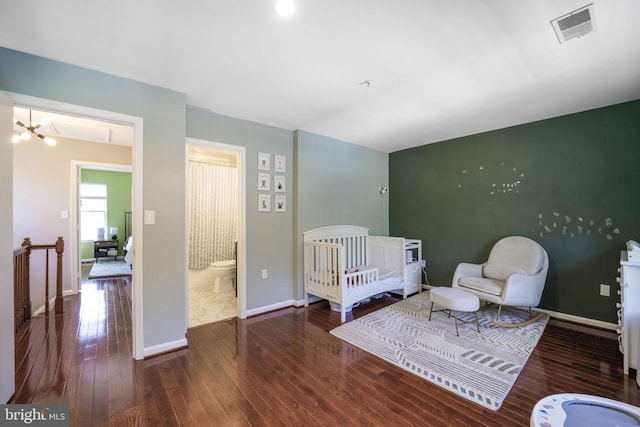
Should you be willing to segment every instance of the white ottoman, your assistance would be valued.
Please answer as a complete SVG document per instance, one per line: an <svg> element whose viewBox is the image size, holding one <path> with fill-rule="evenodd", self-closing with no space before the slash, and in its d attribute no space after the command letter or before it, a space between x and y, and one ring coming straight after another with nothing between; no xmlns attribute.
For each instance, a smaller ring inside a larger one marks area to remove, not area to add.
<svg viewBox="0 0 640 427"><path fill-rule="evenodd" d="M443 287L435 287L430 290L431 307L430 309L429 320L431 320L431 314L435 311L449 311L449 316L453 316L455 320L456 334L458 337L458 319L463 323L469 323L459 318L451 312L474 312L477 330L479 333L479 327L477 313L479 306L479 298L475 295L457 288ZM434 303L445 308L442 310L433 310Z"/></svg>

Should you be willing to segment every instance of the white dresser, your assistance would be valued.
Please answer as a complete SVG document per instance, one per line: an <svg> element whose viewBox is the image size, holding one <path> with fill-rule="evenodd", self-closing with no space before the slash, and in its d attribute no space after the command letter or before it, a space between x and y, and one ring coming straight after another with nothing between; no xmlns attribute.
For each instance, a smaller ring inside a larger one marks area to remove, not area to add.
<svg viewBox="0 0 640 427"><path fill-rule="evenodd" d="M640 326L640 262L629 262L627 251L621 251L619 274L617 280L620 286L620 303L617 304L618 310L618 322L620 326L618 330L619 349L623 354L623 366L625 375L629 375L629 368L638 369L638 365Z"/></svg>

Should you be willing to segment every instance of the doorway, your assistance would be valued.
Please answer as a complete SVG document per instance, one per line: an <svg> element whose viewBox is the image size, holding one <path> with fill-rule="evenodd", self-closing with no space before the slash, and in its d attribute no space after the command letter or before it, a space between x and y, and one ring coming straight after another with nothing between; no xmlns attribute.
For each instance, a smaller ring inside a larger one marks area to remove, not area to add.
<svg viewBox="0 0 640 427"><path fill-rule="evenodd" d="M187 324L191 327L235 317L246 318L244 266L245 216L245 148L241 147L187 138L186 157L187 231L186 235L187 259L186 284Z"/></svg>
<svg viewBox="0 0 640 427"><path fill-rule="evenodd" d="M74 251L78 256L74 270L80 272L72 281L81 290L82 278L103 278L131 274L131 268L125 259L128 244L132 235L132 178L132 165L125 165L79 161L73 161L72 186L75 190L73 200L73 204L78 222L75 228L78 232L73 244L78 250Z"/></svg>
<svg viewBox="0 0 640 427"><path fill-rule="evenodd" d="M137 254L132 273L132 351L134 359L144 359L144 354L142 320L142 291L141 287L143 266L142 248L142 198L143 132L143 118L76 105L27 96L22 94L8 93L15 105L21 106L73 117L119 124L130 129L132 134L131 139L132 162L131 169L133 185L132 194L133 211L139 213L132 216L134 241L133 252ZM73 201L77 199L77 190L74 179L67 179L67 183L72 183L67 194L72 197L64 204L69 207L68 211L63 207L59 218L68 220L66 230L61 233L66 241L71 243L70 248L71 255L65 257L63 269L74 275L72 279L68 279L73 289L64 291L70 293L77 291L80 277L79 264L75 261L80 259L78 230L76 226L78 222L76 210L73 206ZM76 165L71 165L71 175L75 174Z"/></svg>

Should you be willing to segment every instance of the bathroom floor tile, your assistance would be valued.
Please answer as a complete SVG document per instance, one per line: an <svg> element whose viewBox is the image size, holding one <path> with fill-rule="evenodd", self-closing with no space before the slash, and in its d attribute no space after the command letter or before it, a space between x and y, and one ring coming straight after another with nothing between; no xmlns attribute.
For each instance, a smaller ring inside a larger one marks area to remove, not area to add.
<svg viewBox="0 0 640 427"><path fill-rule="evenodd" d="M193 327L226 319L232 318L237 316L237 299L235 295L235 291L219 294L215 294L210 287L189 289L189 327Z"/></svg>

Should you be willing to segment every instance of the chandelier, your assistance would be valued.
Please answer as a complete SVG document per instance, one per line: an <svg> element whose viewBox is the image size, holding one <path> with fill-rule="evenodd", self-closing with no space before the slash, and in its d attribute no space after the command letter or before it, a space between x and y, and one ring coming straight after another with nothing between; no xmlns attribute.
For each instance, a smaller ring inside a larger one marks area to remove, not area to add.
<svg viewBox="0 0 640 427"><path fill-rule="evenodd" d="M29 124L28 126L19 120L15 120L15 124L25 129L16 134L12 138L12 142L15 143L22 141L30 140L32 134L43 140L47 144L50 146L56 146L56 141L52 138L48 137L40 133L38 129L51 123L51 121L48 117L44 117L39 121L32 121L32 112L30 108L29 113Z"/></svg>

